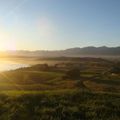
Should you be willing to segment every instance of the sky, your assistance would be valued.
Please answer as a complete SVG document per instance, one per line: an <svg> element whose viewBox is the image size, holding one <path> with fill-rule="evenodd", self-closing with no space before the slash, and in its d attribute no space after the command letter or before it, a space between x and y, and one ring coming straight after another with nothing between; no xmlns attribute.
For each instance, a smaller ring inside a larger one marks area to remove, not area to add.
<svg viewBox="0 0 120 120"><path fill-rule="evenodd" d="M57 50L71 48L76 47L97 46L95 47L102 46L107 46L111 47L120 46L120 0L0 0L0 50Z"/></svg>

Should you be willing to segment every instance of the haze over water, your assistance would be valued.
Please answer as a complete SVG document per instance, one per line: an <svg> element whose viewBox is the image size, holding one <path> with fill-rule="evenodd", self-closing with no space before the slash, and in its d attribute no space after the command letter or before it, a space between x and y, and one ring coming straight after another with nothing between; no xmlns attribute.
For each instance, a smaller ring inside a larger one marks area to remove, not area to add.
<svg viewBox="0 0 120 120"><path fill-rule="evenodd" d="M19 63L7 60L0 60L0 71L5 71L18 69L19 68L28 67L28 65L26 64Z"/></svg>

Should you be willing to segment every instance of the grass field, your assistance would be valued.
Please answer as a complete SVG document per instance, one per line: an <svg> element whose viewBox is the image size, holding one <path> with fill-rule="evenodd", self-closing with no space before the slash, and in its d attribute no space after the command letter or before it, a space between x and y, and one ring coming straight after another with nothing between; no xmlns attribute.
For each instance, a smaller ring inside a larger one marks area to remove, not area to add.
<svg viewBox="0 0 120 120"><path fill-rule="evenodd" d="M116 72L113 71L113 67L116 71L115 67L116 63L115 62L97 58L97 59L90 58L74 59L67 59L67 61L53 64L52 65L40 64L35 65L26 68L22 68L15 70L3 72L0 73L0 120L120 120L120 77L119 64ZM77 77L69 71L73 69L79 70L79 77Z"/></svg>

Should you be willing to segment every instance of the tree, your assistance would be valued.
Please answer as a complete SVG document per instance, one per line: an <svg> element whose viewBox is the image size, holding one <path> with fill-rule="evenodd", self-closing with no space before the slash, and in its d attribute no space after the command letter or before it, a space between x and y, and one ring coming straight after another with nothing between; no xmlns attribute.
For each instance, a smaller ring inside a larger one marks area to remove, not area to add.
<svg viewBox="0 0 120 120"><path fill-rule="evenodd" d="M120 72L120 67L118 66L116 66L111 69L111 73L119 74Z"/></svg>
<svg viewBox="0 0 120 120"><path fill-rule="evenodd" d="M66 77L69 78L76 79L80 78L80 70L77 68L73 68L75 69L71 69L66 72Z"/></svg>

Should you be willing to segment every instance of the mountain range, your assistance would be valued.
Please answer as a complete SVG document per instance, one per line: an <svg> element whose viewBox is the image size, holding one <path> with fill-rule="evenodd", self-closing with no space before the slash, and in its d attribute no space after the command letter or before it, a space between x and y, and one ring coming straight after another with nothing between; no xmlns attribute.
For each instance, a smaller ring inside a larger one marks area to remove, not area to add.
<svg viewBox="0 0 120 120"><path fill-rule="evenodd" d="M12 56L34 56L38 57L36 56L41 57L59 57L64 56L68 57L67 56L71 57L88 56L88 57L91 56L120 56L120 46L118 47L105 47L107 46L98 47L88 46L90 47L78 48L80 47L65 49L67 50L54 50L50 51L46 50L38 50L34 51L22 50L12 51L8 51L4 52L4 54ZM3 54L3 52L0 53Z"/></svg>

